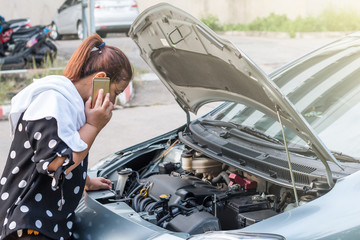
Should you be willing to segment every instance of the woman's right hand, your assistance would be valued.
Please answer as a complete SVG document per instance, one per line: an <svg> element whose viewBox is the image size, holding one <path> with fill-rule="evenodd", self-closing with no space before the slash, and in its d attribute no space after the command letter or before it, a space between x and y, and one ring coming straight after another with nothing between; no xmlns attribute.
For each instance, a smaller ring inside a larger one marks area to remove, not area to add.
<svg viewBox="0 0 360 240"><path fill-rule="evenodd" d="M89 98L85 104L85 108L86 120L87 123L95 127L96 127L99 132L110 120L112 115L112 110L114 109L114 105L110 100L110 95L111 94L107 93L104 99L103 95L104 93L103 89L100 89L95 104L93 108L91 108L91 97Z"/></svg>

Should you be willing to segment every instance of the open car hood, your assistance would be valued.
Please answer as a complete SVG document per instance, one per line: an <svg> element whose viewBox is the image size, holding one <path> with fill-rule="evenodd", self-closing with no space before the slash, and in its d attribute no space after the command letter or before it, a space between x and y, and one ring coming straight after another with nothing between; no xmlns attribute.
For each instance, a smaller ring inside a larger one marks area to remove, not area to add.
<svg viewBox="0 0 360 240"><path fill-rule="evenodd" d="M159 4L146 10L136 19L131 28L129 34L139 47L143 58L174 96L177 101L184 110L196 113L201 106L207 103L217 101L228 101L242 103L257 109L277 119L277 112L279 112L283 124L291 129L307 142L323 163L327 170L329 185L333 185L332 175L327 161L331 161L341 166L317 136L310 126L289 100L282 94L277 86L269 79L267 75L240 50L229 41L219 38L213 31L200 21L183 11L168 4Z"/></svg>

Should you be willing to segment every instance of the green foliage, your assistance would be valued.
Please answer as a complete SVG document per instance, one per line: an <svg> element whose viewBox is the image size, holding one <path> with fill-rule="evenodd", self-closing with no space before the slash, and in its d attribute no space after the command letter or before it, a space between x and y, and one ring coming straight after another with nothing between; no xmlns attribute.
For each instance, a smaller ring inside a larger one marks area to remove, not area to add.
<svg viewBox="0 0 360 240"><path fill-rule="evenodd" d="M256 31L279 32L287 32L291 37L295 36L296 32L314 32L337 31L358 31L360 28L360 13L352 10L341 10L330 8L328 8L316 17L311 16L303 17L298 17L293 20L289 19L285 14L281 15L273 13L266 17L261 18L257 18L247 25L239 24L232 24L220 25L218 17L209 14L206 18L202 19L204 23L215 31Z"/></svg>
<svg viewBox="0 0 360 240"><path fill-rule="evenodd" d="M207 18L202 18L201 21L203 22L213 30L215 31L219 31L222 30L222 27L219 22L219 18L216 16L210 14L205 17Z"/></svg>
<svg viewBox="0 0 360 240"><path fill-rule="evenodd" d="M62 75L64 63L57 60L51 61L48 59L44 59L44 63L41 69L37 68L37 65L34 60L32 63L32 68L35 70L24 74L23 73L17 74L16 73L12 74L0 75L0 105L5 105L10 104L11 98L21 90L27 86L32 83L33 79L41 78L50 75Z"/></svg>

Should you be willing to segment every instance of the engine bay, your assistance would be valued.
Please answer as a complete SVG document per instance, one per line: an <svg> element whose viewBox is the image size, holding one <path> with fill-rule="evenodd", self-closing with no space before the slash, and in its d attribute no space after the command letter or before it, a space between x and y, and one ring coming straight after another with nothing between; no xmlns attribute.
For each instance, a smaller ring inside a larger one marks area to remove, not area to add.
<svg viewBox="0 0 360 240"><path fill-rule="evenodd" d="M108 177L113 181L115 197L110 202L118 201L125 202L145 220L165 229L176 232L182 232L190 234L198 234L210 231L240 229L297 207L292 189L271 182L206 156L199 152L177 141L168 144L166 148L154 151L138 158L111 173ZM325 193L326 189L322 192L313 189L322 189L318 185L324 183L313 183L314 187L297 191L299 198L299 205L305 204Z"/></svg>

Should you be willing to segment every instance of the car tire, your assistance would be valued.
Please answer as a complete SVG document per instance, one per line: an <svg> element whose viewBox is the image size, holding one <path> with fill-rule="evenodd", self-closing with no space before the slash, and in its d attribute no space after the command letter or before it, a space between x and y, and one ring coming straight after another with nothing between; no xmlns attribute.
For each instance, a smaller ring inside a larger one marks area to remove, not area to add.
<svg viewBox="0 0 360 240"><path fill-rule="evenodd" d="M78 39L83 40L84 36L83 31L82 21L79 21L77 24L77 35Z"/></svg>
<svg viewBox="0 0 360 240"><path fill-rule="evenodd" d="M51 29L50 38L54 40L60 40L62 37L63 36L59 34L58 31L57 25L54 23L51 24Z"/></svg>
<svg viewBox="0 0 360 240"><path fill-rule="evenodd" d="M108 33L100 32L97 34L102 38L106 38L107 34Z"/></svg>

